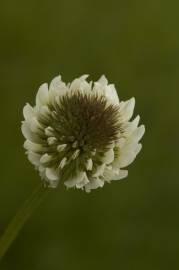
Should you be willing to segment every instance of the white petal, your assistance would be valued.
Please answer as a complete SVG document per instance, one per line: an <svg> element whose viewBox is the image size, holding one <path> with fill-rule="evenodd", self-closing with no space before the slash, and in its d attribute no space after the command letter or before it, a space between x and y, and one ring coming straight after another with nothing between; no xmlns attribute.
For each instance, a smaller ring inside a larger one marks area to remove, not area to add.
<svg viewBox="0 0 179 270"><path fill-rule="evenodd" d="M103 187L104 185L104 181L100 180L102 179L97 178L96 182L98 186L99 187Z"/></svg>
<svg viewBox="0 0 179 270"><path fill-rule="evenodd" d="M61 80L61 76L60 75L56 77L51 81L51 83L49 89L49 97L51 102L53 102L57 99L56 98L66 93L67 92L67 88L65 83Z"/></svg>
<svg viewBox="0 0 179 270"><path fill-rule="evenodd" d="M75 150L73 154L71 156L72 159L74 160L78 157L80 153L80 149L76 149L78 150Z"/></svg>
<svg viewBox="0 0 179 270"><path fill-rule="evenodd" d="M57 76L54 78L52 80L49 87L49 93L55 89L56 89L60 88L58 87L61 86L62 80L61 79L61 75Z"/></svg>
<svg viewBox="0 0 179 270"><path fill-rule="evenodd" d="M54 129L53 128L49 126L49 128L48 126L45 130L46 137L47 136L53 137L54 135Z"/></svg>
<svg viewBox="0 0 179 270"><path fill-rule="evenodd" d="M142 148L142 144L137 144L135 151L135 155L136 155L140 152Z"/></svg>
<svg viewBox="0 0 179 270"><path fill-rule="evenodd" d="M59 169L63 169L64 167L67 163L67 158L65 156L61 161L59 167Z"/></svg>
<svg viewBox="0 0 179 270"><path fill-rule="evenodd" d="M115 168L111 168L113 169L106 168L105 172L104 173L104 177L105 181L109 182L113 180L119 180L123 178L127 177L128 173L128 171L126 170L122 170Z"/></svg>
<svg viewBox="0 0 179 270"><path fill-rule="evenodd" d="M126 141L126 139L125 138L121 138L116 142L116 146L120 147L120 148L124 146Z"/></svg>
<svg viewBox="0 0 179 270"><path fill-rule="evenodd" d="M140 141L140 140L144 134L145 132L145 127L146 126L142 125L138 127L132 134L130 138L133 142L137 142Z"/></svg>
<svg viewBox="0 0 179 270"><path fill-rule="evenodd" d="M123 122L128 121L129 121L133 114L134 109L135 105L135 98L131 98L131 99L125 102L120 102L120 109L121 117Z"/></svg>
<svg viewBox="0 0 179 270"><path fill-rule="evenodd" d="M28 153L28 159L31 163L37 167L40 165L40 161L41 155L38 154L30 151Z"/></svg>
<svg viewBox="0 0 179 270"><path fill-rule="evenodd" d="M37 144L32 142L28 140L26 140L24 144L24 148L27 150L35 152L40 152L44 150L45 150L43 146L41 144Z"/></svg>
<svg viewBox="0 0 179 270"><path fill-rule="evenodd" d="M104 185L104 181L102 181L102 180L98 178L95 178L91 180L85 187L86 192L90 192L91 189L97 189L99 187L103 187Z"/></svg>
<svg viewBox="0 0 179 270"><path fill-rule="evenodd" d="M131 135L137 127L139 123L140 117L138 116L131 122L127 122L123 123L122 127L124 131L125 136L127 136L127 137Z"/></svg>
<svg viewBox="0 0 179 270"><path fill-rule="evenodd" d="M117 180L120 180L127 177L128 175L128 171L126 170L119 170L119 172L115 174L111 180L115 180L113 181Z"/></svg>
<svg viewBox="0 0 179 270"><path fill-rule="evenodd" d="M86 163L86 169L88 170L92 170L93 166L93 162L92 159L88 159Z"/></svg>
<svg viewBox="0 0 179 270"><path fill-rule="evenodd" d="M121 168L125 167L129 165L135 160L136 156L134 153L126 153L125 156L122 156L121 154L120 163L120 168Z"/></svg>
<svg viewBox="0 0 179 270"><path fill-rule="evenodd" d="M73 187L80 183L82 180L83 182L83 180L85 176L85 172L79 172L74 176L72 177L68 180L64 182L65 186L71 188L69 187Z"/></svg>
<svg viewBox="0 0 179 270"><path fill-rule="evenodd" d="M98 96L104 96L104 87L98 82L94 82L93 93L97 95Z"/></svg>
<svg viewBox="0 0 179 270"><path fill-rule="evenodd" d="M122 147L120 151L120 155L118 159L116 162L115 166L117 166L121 168L125 167L129 165L133 162L136 157L136 156L140 151L143 145L131 142L127 142L123 148Z"/></svg>
<svg viewBox="0 0 179 270"><path fill-rule="evenodd" d="M93 174L93 178L94 177L102 176L105 169L106 164L103 164L99 166L98 165Z"/></svg>
<svg viewBox="0 0 179 270"><path fill-rule="evenodd" d="M28 104L26 104L23 109L23 114L26 121L27 119L27 121L33 117L34 117L34 109Z"/></svg>
<svg viewBox="0 0 179 270"><path fill-rule="evenodd" d="M41 125L38 121L36 117L32 117L34 118L31 118L31 120L29 120L30 127L31 131L38 134L38 131L39 133L42 129L42 126Z"/></svg>
<svg viewBox="0 0 179 270"><path fill-rule="evenodd" d="M108 85L108 81L105 75L102 75L97 82L99 83L104 87Z"/></svg>
<svg viewBox="0 0 179 270"><path fill-rule="evenodd" d="M45 105L49 102L48 87L47 83L45 83L40 86L36 96L36 103L37 107L41 107L39 106Z"/></svg>
<svg viewBox="0 0 179 270"><path fill-rule="evenodd" d="M48 144L51 145L55 144L57 141L58 140L54 137L49 137L47 140Z"/></svg>
<svg viewBox="0 0 179 270"><path fill-rule="evenodd" d="M110 101L114 104L117 105L119 105L119 98L116 90L113 84L111 84L104 88L105 95L108 99Z"/></svg>
<svg viewBox="0 0 179 270"><path fill-rule="evenodd" d="M66 149L67 144L61 144L63 145L58 145L57 147L57 151L60 152L64 151L65 147Z"/></svg>
<svg viewBox="0 0 179 270"><path fill-rule="evenodd" d="M89 183L89 180L85 172L84 175L84 176L82 181L76 184L76 188L82 188L87 184Z"/></svg>
<svg viewBox="0 0 179 270"><path fill-rule="evenodd" d="M36 143L40 140L37 135L32 132L31 130L28 122L23 122L21 128L22 133L26 139L27 139L33 142L37 142Z"/></svg>
<svg viewBox="0 0 179 270"><path fill-rule="evenodd" d="M48 183L50 188L57 188L59 182L59 178L58 180L52 180Z"/></svg>
<svg viewBox="0 0 179 270"><path fill-rule="evenodd" d="M49 110L48 106L44 105L42 107L41 106L39 111L40 113L43 117L47 117L48 118L50 114L50 110Z"/></svg>
<svg viewBox="0 0 179 270"><path fill-rule="evenodd" d="M145 129L144 125L142 125L140 126L134 130L134 131L130 136L126 138L124 143L120 146L120 151L121 153L130 152L128 153L132 152L135 152L135 150L137 146L139 141L142 137L145 131Z"/></svg>
<svg viewBox="0 0 179 270"><path fill-rule="evenodd" d="M81 85L85 83L85 81L89 75L82 75L82 76L72 81L71 85L70 86L70 90L72 91L81 90L80 87L81 89Z"/></svg>
<svg viewBox="0 0 179 270"><path fill-rule="evenodd" d="M46 163L52 160L52 157L46 153L46 154L43 155L40 159L40 163Z"/></svg>
<svg viewBox="0 0 179 270"><path fill-rule="evenodd" d="M88 83L87 81L83 81L80 85L80 86L79 90L85 93L92 91L91 90L92 82Z"/></svg>
<svg viewBox="0 0 179 270"><path fill-rule="evenodd" d="M46 168L46 175L47 179L49 179L51 181L57 181L59 179L57 171L53 168Z"/></svg>
<svg viewBox="0 0 179 270"><path fill-rule="evenodd" d="M113 162L114 160L114 153L113 149L110 149L110 150L105 153L104 152L104 157L102 159L103 162L107 164L109 164Z"/></svg>
<svg viewBox="0 0 179 270"><path fill-rule="evenodd" d="M100 95L105 95L108 100L112 103L116 105L119 105L119 100L117 92L114 85L113 84L109 84L108 86L108 81L106 77L103 75L98 81L94 83L93 91L94 91Z"/></svg>
<svg viewBox="0 0 179 270"><path fill-rule="evenodd" d="M98 81L94 82L93 93L94 91L97 95L102 96L100 95L105 95L105 88L107 87L108 83L108 82L105 76L103 74Z"/></svg>
<svg viewBox="0 0 179 270"><path fill-rule="evenodd" d="M135 128L138 126L140 120L140 116L139 115L137 116L136 117L132 122Z"/></svg>

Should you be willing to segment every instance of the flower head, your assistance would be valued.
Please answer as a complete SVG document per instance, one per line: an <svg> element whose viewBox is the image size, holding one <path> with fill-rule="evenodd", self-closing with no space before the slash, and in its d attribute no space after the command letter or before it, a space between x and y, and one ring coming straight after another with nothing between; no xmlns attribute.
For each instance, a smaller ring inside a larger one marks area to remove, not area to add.
<svg viewBox="0 0 179 270"><path fill-rule="evenodd" d="M68 187L84 188L88 192L93 189L103 186L105 182L109 182L113 180L119 180L127 176L128 171L123 169L133 161L141 149L141 145L139 141L143 135L145 130L143 125L138 127L139 119L139 115L132 121L130 121L133 113L135 102L134 97L125 102L120 102L115 88L113 84L109 84L104 75L96 82L86 82L88 75L84 75L67 85L62 81L60 76L53 79L49 87L46 83L40 86L36 98L36 105L32 108L28 103L24 108L23 112L25 120L22 123L22 132L26 140L24 144L29 161L35 166L44 182L50 187L56 187L60 181Z"/></svg>

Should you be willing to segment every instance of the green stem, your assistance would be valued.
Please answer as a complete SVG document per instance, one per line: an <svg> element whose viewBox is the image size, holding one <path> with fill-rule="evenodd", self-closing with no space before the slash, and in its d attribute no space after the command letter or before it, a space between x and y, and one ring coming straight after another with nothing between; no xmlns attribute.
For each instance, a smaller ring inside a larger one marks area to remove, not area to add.
<svg viewBox="0 0 179 270"><path fill-rule="evenodd" d="M25 202L23 206L20 209L15 216L11 221L4 232L1 238L0 239L0 260L1 260L7 251L8 249L15 239L20 231L27 220L31 215L33 212L39 205L44 198L47 193L52 189L45 187L41 184L31 195Z"/></svg>

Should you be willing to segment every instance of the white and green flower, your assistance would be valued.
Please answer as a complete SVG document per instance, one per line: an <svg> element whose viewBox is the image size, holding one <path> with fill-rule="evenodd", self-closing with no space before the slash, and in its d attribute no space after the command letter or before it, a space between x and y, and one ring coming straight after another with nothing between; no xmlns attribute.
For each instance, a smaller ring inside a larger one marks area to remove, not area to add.
<svg viewBox="0 0 179 270"><path fill-rule="evenodd" d="M96 82L87 82L87 75L84 75L67 85L61 80L61 76L54 78L49 87L46 83L40 86L36 98L36 105L33 107L28 104L24 107L23 113L25 119L22 123L22 132L26 140L24 145L29 160L39 172L42 179L49 187L57 187L59 181L64 183L68 187L75 187L80 189L84 189L88 192L99 187L103 187L104 183L114 180L119 180L127 176L128 171L123 169L131 163L139 152L142 146L139 142L145 131L144 125L138 126L140 117L138 115L132 122L131 120L135 104L134 98L124 102L120 102L115 88L113 84L109 84L104 75Z"/></svg>

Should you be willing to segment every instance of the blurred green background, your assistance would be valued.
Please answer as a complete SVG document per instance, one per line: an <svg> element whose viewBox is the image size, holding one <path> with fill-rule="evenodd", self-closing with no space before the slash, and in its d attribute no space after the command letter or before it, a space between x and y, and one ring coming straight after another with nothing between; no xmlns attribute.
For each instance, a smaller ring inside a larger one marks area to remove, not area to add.
<svg viewBox="0 0 179 270"><path fill-rule="evenodd" d="M179 38L179 1L153 0L148 1L138 0L98 1L90 0L62 1L52 0L42 1L2 0L0 7L0 63L1 157L0 206L0 232L2 232L8 222L22 203L40 181L37 173L26 159L22 145L24 140L21 134L20 125L22 118L22 108L27 101L33 104L36 91L41 83L48 82L61 72L64 81L69 81L85 73L90 74L90 79L95 80L102 74L106 75L110 81L115 83L121 99L125 100L133 96L137 97L135 114L140 114L142 121L146 126L146 133L143 140L143 150L129 169L129 176L126 180L113 183L95 191L88 195L80 191L66 190L62 185L50 195L31 218L0 264L1 270L20 269L32 270L71 269L95 269L151 270L179 269L179 215L178 211L179 195L178 163L179 145Z"/></svg>

